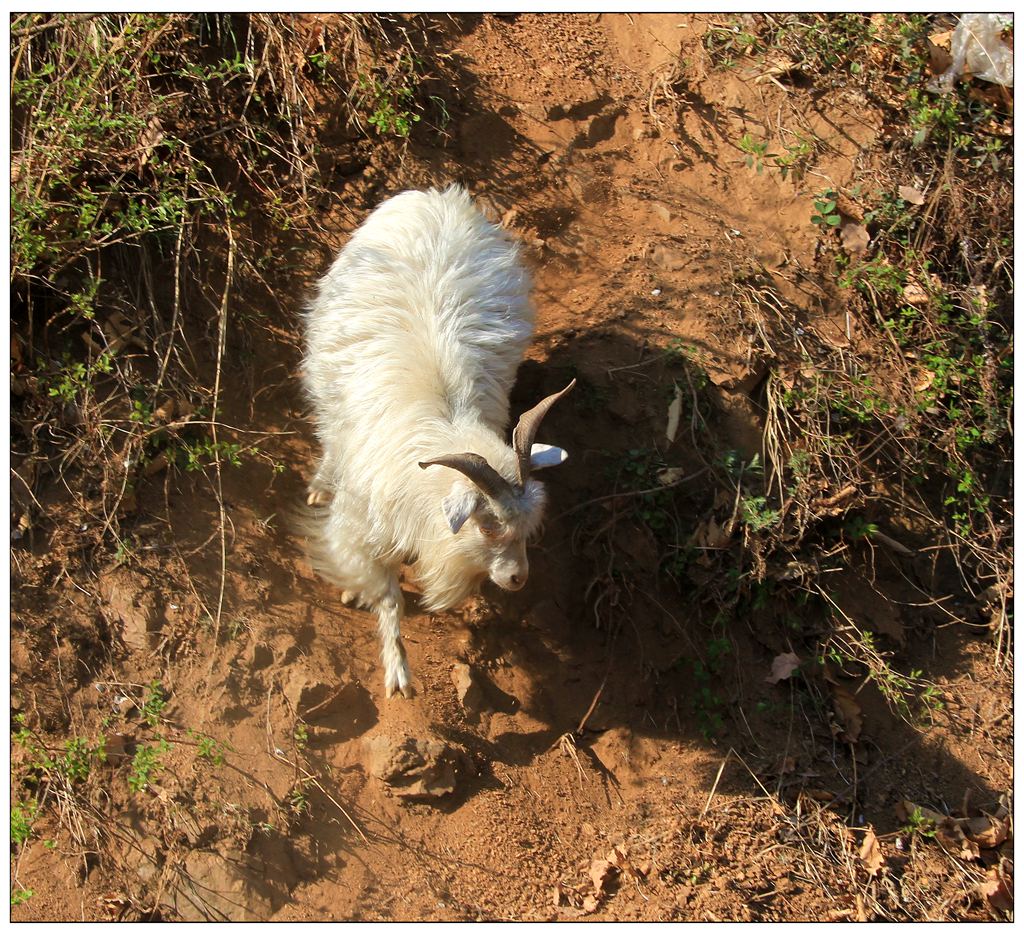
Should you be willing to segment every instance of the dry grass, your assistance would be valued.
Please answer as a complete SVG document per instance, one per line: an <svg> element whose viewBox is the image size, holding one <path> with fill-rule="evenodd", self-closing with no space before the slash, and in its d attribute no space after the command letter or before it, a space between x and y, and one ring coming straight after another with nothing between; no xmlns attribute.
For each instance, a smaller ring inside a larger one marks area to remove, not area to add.
<svg viewBox="0 0 1024 935"><path fill-rule="evenodd" d="M414 93L406 108L423 110L417 73L398 68L413 57L411 30L389 18L352 14L324 17L283 14L23 14L12 21L12 459L15 586L43 554L97 606L97 577L118 567L141 568L154 561L137 543L160 529L159 574L195 601L198 617L167 627L154 651L157 666L190 651L205 620L216 644L222 634L232 528L224 500L224 473L245 460L258 460L274 474L283 468L261 446L273 433L251 431L224 418L225 400L256 332L268 326L260 307L278 309L282 328L295 310L281 308L274 296L291 254L317 235L333 200L330 163L322 155L325 134L352 147L378 129L368 123L399 71ZM113 815L117 797L104 794L96 776L71 776L52 752L63 750L63 736L102 749L106 725L84 725L62 680L56 720L25 710L36 755L16 757L11 787L76 859L111 870L139 865L137 833ZM198 520L189 544L175 538L171 505L176 489L195 483L206 487L213 514ZM107 909L116 916L140 918L151 914L164 888L184 885L168 864L168 876L121 894ZM76 666L111 651L102 633L75 634ZM160 723L158 734L187 749L182 727ZM406 140L384 136L378 145L400 151ZM361 84L370 75L380 92L370 99ZM67 650L54 630L58 667ZM178 827L161 799L168 833ZM192 577L198 562L218 571ZM11 869L18 886L19 845ZM214 679L212 653L205 677ZM329 98L332 119L322 119Z"/></svg>

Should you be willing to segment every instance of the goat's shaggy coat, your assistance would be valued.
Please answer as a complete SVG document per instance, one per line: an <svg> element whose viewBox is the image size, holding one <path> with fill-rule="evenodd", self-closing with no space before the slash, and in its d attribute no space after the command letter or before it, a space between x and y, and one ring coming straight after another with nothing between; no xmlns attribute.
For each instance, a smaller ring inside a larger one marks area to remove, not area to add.
<svg viewBox="0 0 1024 935"><path fill-rule="evenodd" d="M464 190L454 187L444 191L404 192L379 206L353 235L321 282L306 318L305 385L312 403L323 456L311 486L310 503L323 505L311 527L311 553L318 570L379 615L386 691L412 692L399 630L403 602L397 574L400 562L413 559L428 611L450 607L473 591L489 575L503 587L519 588L526 577L525 542L541 521L544 499L543 485L529 478L516 485L516 454L502 439L509 417L508 395L534 327L529 278L519 261L517 245L479 213ZM511 486L504 497L488 498L456 468L420 464L454 452L471 452L483 457ZM559 461L549 456L536 459L536 467Z"/></svg>

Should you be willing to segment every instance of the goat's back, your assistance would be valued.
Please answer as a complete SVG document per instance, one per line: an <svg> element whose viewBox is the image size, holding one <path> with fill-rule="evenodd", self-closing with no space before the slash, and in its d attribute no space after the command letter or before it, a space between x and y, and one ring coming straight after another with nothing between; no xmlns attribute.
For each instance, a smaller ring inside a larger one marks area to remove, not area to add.
<svg viewBox="0 0 1024 935"><path fill-rule="evenodd" d="M530 280L519 260L518 246L498 227L485 220L462 189L453 186L443 191L407 191L381 204L355 232L318 287L307 316L307 351L305 379L321 428L345 433L423 418L457 423L467 418L501 431L508 420L508 395L532 332L533 312L528 296Z"/></svg>

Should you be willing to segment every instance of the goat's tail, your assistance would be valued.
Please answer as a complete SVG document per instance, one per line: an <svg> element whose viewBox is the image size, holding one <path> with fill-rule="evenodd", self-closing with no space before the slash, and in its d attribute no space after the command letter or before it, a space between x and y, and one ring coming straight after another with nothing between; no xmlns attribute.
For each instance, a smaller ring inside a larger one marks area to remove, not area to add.
<svg viewBox="0 0 1024 935"><path fill-rule="evenodd" d="M307 502L292 504L285 512L285 520L289 530L299 542L313 570L322 578L336 585L345 586L346 582L341 580L339 571L331 560L332 553L327 536L328 509L322 501L315 501L312 491Z"/></svg>

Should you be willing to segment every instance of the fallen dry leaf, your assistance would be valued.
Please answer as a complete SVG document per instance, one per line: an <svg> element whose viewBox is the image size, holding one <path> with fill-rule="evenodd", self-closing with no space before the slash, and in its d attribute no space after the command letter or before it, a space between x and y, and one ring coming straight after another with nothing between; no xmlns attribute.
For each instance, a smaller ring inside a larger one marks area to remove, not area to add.
<svg viewBox="0 0 1024 935"><path fill-rule="evenodd" d="M850 221L842 224L840 230L842 244L847 253L853 256L860 256L867 252L870 242L870 234L864 225Z"/></svg>
<svg viewBox="0 0 1024 935"><path fill-rule="evenodd" d="M925 195L915 187L911 186L900 186L898 192L901 198L909 203L916 205L922 205L925 201Z"/></svg>
<svg viewBox="0 0 1024 935"><path fill-rule="evenodd" d="M126 760L134 753L136 746L136 738L129 734L114 734L107 737L105 750L107 761L114 766Z"/></svg>
<svg viewBox="0 0 1024 935"><path fill-rule="evenodd" d="M1012 877L1012 864L1008 864L1009 872L1000 872L1001 868L995 867L989 869L985 880L978 885L978 891L986 900L991 908L1001 912L1011 912L1013 908Z"/></svg>
<svg viewBox="0 0 1024 935"><path fill-rule="evenodd" d="M910 278L905 285L903 291L903 296L906 302L912 305L925 305L929 300L929 295L925 288L916 279Z"/></svg>
<svg viewBox="0 0 1024 935"><path fill-rule="evenodd" d="M624 844L614 846L607 856L607 860L618 869L627 880L645 879L650 869L649 863L635 864L630 857L628 848Z"/></svg>
<svg viewBox="0 0 1024 935"><path fill-rule="evenodd" d="M936 839L945 850L963 860L980 860L980 850L977 844L967 838L959 823L954 819L946 817L937 823L935 831Z"/></svg>
<svg viewBox="0 0 1024 935"><path fill-rule="evenodd" d="M685 475L685 471L680 467L671 467L661 470L657 475L658 482L663 485L669 485L674 484L681 480Z"/></svg>
<svg viewBox="0 0 1024 935"><path fill-rule="evenodd" d="M928 37L929 70L932 75L939 75L947 71L952 64L951 45L953 30L947 30L940 32L934 33Z"/></svg>
<svg viewBox="0 0 1024 935"><path fill-rule="evenodd" d="M617 872L617 867L610 861L606 859L599 859L593 861L590 868L589 874L595 888L595 892L602 892Z"/></svg>
<svg viewBox="0 0 1024 935"><path fill-rule="evenodd" d="M836 195L837 210L844 216L851 219L856 222L863 222L864 212L860 206L844 193L841 192Z"/></svg>
<svg viewBox="0 0 1024 935"><path fill-rule="evenodd" d="M967 836L980 847L988 849L997 847L1007 839L1009 832L1009 818L998 818L986 814L979 817L968 819L964 824L964 830Z"/></svg>
<svg viewBox="0 0 1024 935"><path fill-rule="evenodd" d="M924 369L921 376L915 384L914 389L915 392L923 392L931 387L934 381L936 376L935 372L925 369Z"/></svg>
<svg viewBox="0 0 1024 935"><path fill-rule="evenodd" d="M877 837L870 826L859 849L858 855L863 864L869 876L874 877L884 868L886 862L881 850Z"/></svg>
<svg viewBox="0 0 1024 935"><path fill-rule="evenodd" d="M775 657L772 663L770 674L766 677L766 681L771 684L776 684L780 681L787 679L798 669L801 660L795 653L784 653Z"/></svg>
<svg viewBox="0 0 1024 935"><path fill-rule="evenodd" d="M853 694L843 686L832 683L832 697L834 709L838 723L832 726L838 739L852 744L858 742L863 725L862 709Z"/></svg>
<svg viewBox="0 0 1024 935"><path fill-rule="evenodd" d="M734 529L732 523L719 524L712 516L699 524L693 535L693 542L698 548L713 549L721 549L726 547L731 540Z"/></svg>
<svg viewBox="0 0 1024 935"><path fill-rule="evenodd" d="M162 452L144 465L143 472L143 476L148 477L152 476L168 467L169 461L167 454Z"/></svg>
<svg viewBox="0 0 1024 935"><path fill-rule="evenodd" d="M152 417L153 421L161 423L171 421L175 416L177 409L177 402L176 398L172 397L165 401L153 412Z"/></svg>
<svg viewBox="0 0 1024 935"><path fill-rule="evenodd" d="M556 907L563 905L567 905L578 909L583 907L584 900L584 896L578 887L569 886L559 882L554 886L553 902Z"/></svg>

